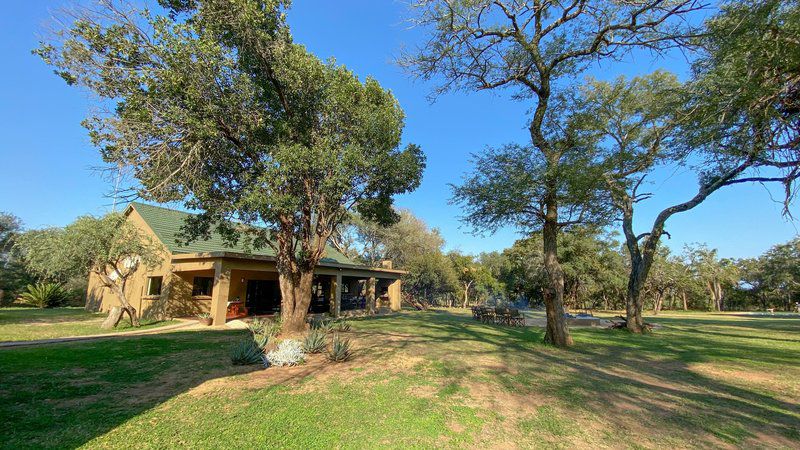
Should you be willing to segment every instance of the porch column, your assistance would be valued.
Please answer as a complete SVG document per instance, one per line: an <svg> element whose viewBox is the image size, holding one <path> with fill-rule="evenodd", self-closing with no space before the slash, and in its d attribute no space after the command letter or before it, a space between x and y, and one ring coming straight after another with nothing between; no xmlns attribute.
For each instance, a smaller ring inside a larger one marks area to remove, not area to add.
<svg viewBox="0 0 800 450"><path fill-rule="evenodd" d="M342 278L341 274L338 274L332 277L331 276L330 312L334 317L338 317L340 315L341 307L342 282Z"/></svg>
<svg viewBox="0 0 800 450"><path fill-rule="evenodd" d="M370 314L374 314L376 309L376 278L372 277L367 280L366 287L366 302L367 312Z"/></svg>
<svg viewBox="0 0 800 450"><path fill-rule="evenodd" d="M215 273L214 278L214 282L212 290L211 312L213 319L213 326L222 325L226 324L227 305L229 297L231 274L231 269L221 260L216 260L214 264Z"/></svg>
<svg viewBox="0 0 800 450"><path fill-rule="evenodd" d="M388 292L390 307L392 311L400 311L401 309L402 298L401 297L401 280L397 279L388 286Z"/></svg>

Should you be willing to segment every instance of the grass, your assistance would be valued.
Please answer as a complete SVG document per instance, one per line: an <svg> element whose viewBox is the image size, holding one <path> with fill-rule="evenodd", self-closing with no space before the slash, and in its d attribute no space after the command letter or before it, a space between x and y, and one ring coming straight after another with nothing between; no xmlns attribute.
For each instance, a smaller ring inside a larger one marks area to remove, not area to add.
<svg viewBox="0 0 800 450"><path fill-rule="evenodd" d="M69 307L65 308L42 309L19 307L10 307L8 308L0 308L0 342L58 338L63 337L92 335L134 330L128 320L123 319L117 328L108 330L101 329L100 325L106 317L106 313L91 313L82 308ZM141 327L135 330L149 329L176 323L175 321L153 321L143 320Z"/></svg>
<svg viewBox="0 0 800 450"><path fill-rule="evenodd" d="M349 363L333 364L314 354L306 365L290 368L232 367L228 358L229 346L246 335L244 331L190 330L112 340L1 350L0 359L0 422L5 424L1 448L53 447L122 448L208 447L373 448L490 447L511 448L630 447L643 448L728 447L797 448L800 444L800 320L701 314L662 315L650 319L664 326L652 335L636 336L624 332L585 328L573 330L576 347L566 351L541 345L542 330L510 328L475 323L464 312L440 310L354 320L350 333L358 354Z"/></svg>

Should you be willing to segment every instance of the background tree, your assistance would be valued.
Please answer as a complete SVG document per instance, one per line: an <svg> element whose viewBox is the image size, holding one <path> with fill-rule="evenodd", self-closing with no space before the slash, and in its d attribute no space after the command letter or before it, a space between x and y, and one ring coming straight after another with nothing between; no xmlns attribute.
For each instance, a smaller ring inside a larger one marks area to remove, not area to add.
<svg viewBox="0 0 800 450"><path fill-rule="evenodd" d="M0 305L12 302L25 286L35 282L35 278L25 270L14 250L14 245L16 237L22 232L22 223L19 218L10 213L0 212Z"/></svg>
<svg viewBox="0 0 800 450"><path fill-rule="evenodd" d="M120 214L109 214L102 217L83 216L64 228L53 228L26 232L17 239L16 246L20 249L26 268L47 280L63 280L72 277L81 277L85 279L90 275L96 276L104 287L114 292L122 308L113 308L102 328L116 327L124 312L129 315L132 325L139 326L139 319L136 309L128 302L126 290L128 280L138 270L154 267L161 263L163 256L163 249Z"/></svg>
<svg viewBox="0 0 800 450"><path fill-rule="evenodd" d="M774 246L761 257L761 277L763 286L769 291L774 303L783 306L786 311L792 310L800 289L800 238L796 238L789 242Z"/></svg>
<svg viewBox="0 0 800 450"><path fill-rule="evenodd" d="M441 76L442 81L435 93L456 89L480 90L515 89L514 99L532 102L529 124L530 144L491 150L476 158L476 170L455 192L455 200L465 205L468 221L479 228L491 230L505 224L543 231L543 262L548 281L544 295L547 314L546 342L560 346L572 345L572 341L565 322L563 309L564 275L558 259L557 237L561 228L603 216L604 211L595 209L601 202L595 201L597 176L591 172L593 157L579 131L561 119L569 105L569 85L591 62L620 56L635 46L657 50L675 43L683 33L672 19L679 19L699 7L696 1L605 2L582 0L570 2L522 2L507 0L423 0L417 2L417 24L430 30L431 36L415 53L402 60L416 75L425 79Z"/></svg>
<svg viewBox="0 0 800 450"><path fill-rule="evenodd" d="M739 281L739 275L738 270L731 260L717 258L717 249L710 249L705 244L687 247L686 252L692 268L697 278L703 283L710 298L710 310L722 311L724 308L724 289L729 286L733 285Z"/></svg>
<svg viewBox="0 0 800 450"><path fill-rule="evenodd" d="M418 187L425 161L420 149L412 144L399 149L405 117L394 96L369 77L362 83L353 73L331 61L325 64L293 40L285 18L288 2L276 0L161 0L165 15L118 4L112 0L102 0L100 12L80 11L54 42L43 43L38 52L70 84L80 84L114 106L111 112L92 116L84 123L107 163L131 166L140 185L136 194L156 201L183 201L187 207L201 212L184 227L186 241L206 237L216 228L229 242L240 240L255 248L270 247L275 251L279 278L283 332L292 333L303 329L311 297L313 271L325 253L327 241L355 209L362 219L388 225L398 219L391 206L394 196Z"/></svg>
<svg viewBox="0 0 800 450"><path fill-rule="evenodd" d="M707 21L705 33L696 41L703 48L700 56L694 61L692 79L675 95L662 84L642 83L642 79L595 86L586 109L600 123L597 127L609 145L609 167L607 175L615 205L622 212L625 235L632 262L627 298L628 326L632 332L642 331L641 294L667 221L671 216L693 209L720 188L741 183L780 183L783 188L785 213L794 197L794 185L800 173L800 45L795 37L800 29L800 5L796 2L761 0L754 3L726 2L719 13ZM647 233L635 234L632 224L634 204L651 196L637 191L644 179L655 166L665 163L690 165L698 174L698 189L694 197L660 210ZM646 78L664 77L659 73Z"/></svg>

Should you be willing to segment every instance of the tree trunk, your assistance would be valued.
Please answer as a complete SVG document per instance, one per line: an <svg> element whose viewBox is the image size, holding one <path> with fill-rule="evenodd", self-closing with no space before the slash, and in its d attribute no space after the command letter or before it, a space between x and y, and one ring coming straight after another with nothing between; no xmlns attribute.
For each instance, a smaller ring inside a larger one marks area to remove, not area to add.
<svg viewBox="0 0 800 450"><path fill-rule="evenodd" d="M472 283L471 282L465 285L464 295L464 299L463 308L467 308L469 303L469 290Z"/></svg>
<svg viewBox="0 0 800 450"><path fill-rule="evenodd" d="M307 325L306 322L307 315L311 300L313 281L313 271L298 271L294 273L279 273L279 283L282 297L281 304L281 311L282 325L281 332L286 335L296 334L305 331Z"/></svg>
<svg viewBox="0 0 800 450"><path fill-rule="evenodd" d="M101 328L112 328L117 326L122 317L123 313L127 313L130 319L131 325L138 328L140 324L136 309L128 302L125 292L126 278L119 278L113 281L109 276L104 273L94 272L99 275L105 286L110 289L116 294L121 305L119 315L112 317L115 308L112 308L106 320L101 324Z"/></svg>
<svg viewBox="0 0 800 450"><path fill-rule="evenodd" d="M654 298L654 312L653 310L654 315L656 315L661 311L663 300L663 294L661 293L656 293L655 297Z"/></svg>
<svg viewBox="0 0 800 450"><path fill-rule="evenodd" d="M548 202L543 232L544 267L548 277L549 285L544 291L544 296L547 318L547 325L545 337L545 342L560 347L567 347L573 345L573 340L567 327L563 302L564 288L564 278L563 271L557 257L557 237L558 233L557 208L556 202L552 200Z"/></svg>
<svg viewBox="0 0 800 450"><path fill-rule="evenodd" d="M686 292L682 290L681 294L683 305L683 310L686 311L688 310L688 305Z"/></svg>
<svg viewBox="0 0 800 450"><path fill-rule="evenodd" d="M641 333L645 330L644 323L642 316L642 309L643 305L642 290L645 277L641 274L643 264L641 260L636 262L632 262L626 296L626 309L627 329L634 333Z"/></svg>

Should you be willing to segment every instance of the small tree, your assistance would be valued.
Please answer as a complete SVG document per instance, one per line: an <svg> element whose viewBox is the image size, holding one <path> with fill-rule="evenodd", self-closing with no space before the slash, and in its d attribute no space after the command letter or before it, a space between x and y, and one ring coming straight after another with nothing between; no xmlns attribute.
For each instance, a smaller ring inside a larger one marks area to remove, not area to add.
<svg viewBox="0 0 800 450"><path fill-rule="evenodd" d="M54 228L27 232L19 237L16 244L23 256L25 264L29 269L46 279L61 280L77 276L87 277L91 274L97 277L102 285L112 291L117 297L121 305L121 309L113 309L102 326L106 328L116 327L124 312L129 315L132 325L139 326L139 318L136 310L128 301L126 293L126 285L133 274L140 268L153 267L160 263L163 249L120 214L109 214L102 217L83 216L63 229Z"/></svg>

